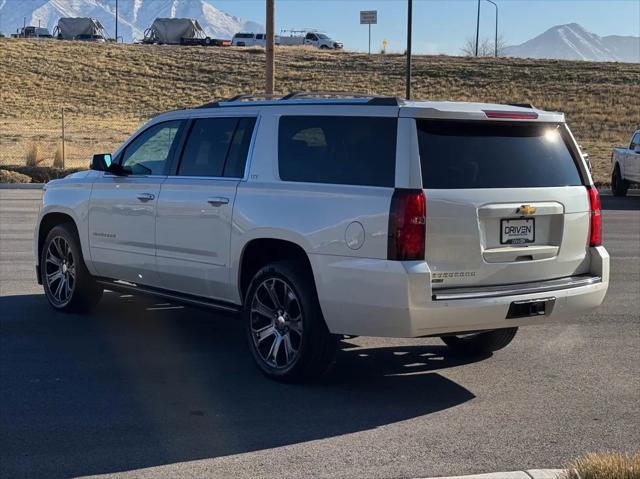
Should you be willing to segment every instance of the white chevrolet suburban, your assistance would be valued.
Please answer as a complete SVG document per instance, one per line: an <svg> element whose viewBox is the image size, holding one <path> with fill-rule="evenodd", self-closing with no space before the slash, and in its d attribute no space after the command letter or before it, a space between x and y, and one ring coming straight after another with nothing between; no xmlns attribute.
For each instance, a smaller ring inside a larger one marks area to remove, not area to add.
<svg viewBox="0 0 640 479"><path fill-rule="evenodd" d="M35 235L36 271L51 306L59 311L86 312L96 305L104 290L157 295L169 300L242 314L250 351L260 369L271 378L297 382L323 373L330 367L341 335L397 337L439 337L459 353L486 354L507 346L520 326L544 323L562 323L600 306L609 285L609 257L601 242L601 213L598 193L562 114L521 106L450 102L404 101L388 97L336 97L295 93L277 100L257 101L241 97L156 116L112 154L94 155L90 169L46 184Z"/></svg>
<svg viewBox="0 0 640 479"><path fill-rule="evenodd" d="M635 131L631 138L628 148L614 148L611 158L612 168L611 187L612 191L615 196L625 196L631 184L635 183L640 184L640 129Z"/></svg>

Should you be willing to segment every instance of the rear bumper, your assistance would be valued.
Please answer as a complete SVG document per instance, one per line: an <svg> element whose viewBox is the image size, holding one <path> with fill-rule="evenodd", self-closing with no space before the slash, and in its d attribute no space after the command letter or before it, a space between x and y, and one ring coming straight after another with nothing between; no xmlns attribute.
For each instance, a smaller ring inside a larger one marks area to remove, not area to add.
<svg viewBox="0 0 640 479"><path fill-rule="evenodd" d="M599 306L605 297L609 280L609 256L604 247L590 248L591 264L589 274L549 281L497 287L431 290L431 272L425 262L404 262L311 255L321 307L330 332L338 334L391 337L414 337L449 334L461 332L515 327L573 320ZM546 315L522 318L506 319L511 302L548 298L555 298L555 306Z"/></svg>

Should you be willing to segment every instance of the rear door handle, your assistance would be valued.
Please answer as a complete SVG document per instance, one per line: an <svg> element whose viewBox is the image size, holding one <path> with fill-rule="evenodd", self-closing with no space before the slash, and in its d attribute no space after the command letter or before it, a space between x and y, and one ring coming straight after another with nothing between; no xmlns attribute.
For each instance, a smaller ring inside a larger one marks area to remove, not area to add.
<svg viewBox="0 0 640 479"><path fill-rule="evenodd" d="M137 195L138 200L142 201L143 202L147 202L155 199L155 195L150 193L141 193Z"/></svg>
<svg viewBox="0 0 640 479"><path fill-rule="evenodd" d="M229 203L229 198L223 197L212 197L207 200L209 204L215 207L218 207Z"/></svg>

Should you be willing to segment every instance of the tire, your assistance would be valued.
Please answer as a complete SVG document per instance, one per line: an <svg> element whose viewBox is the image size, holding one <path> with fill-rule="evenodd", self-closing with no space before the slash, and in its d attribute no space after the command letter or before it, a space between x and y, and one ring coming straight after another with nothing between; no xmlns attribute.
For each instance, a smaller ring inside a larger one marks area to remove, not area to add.
<svg viewBox="0 0 640 479"><path fill-rule="evenodd" d="M48 234L40 253L40 274L45 294L50 305L56 310L66 312L88 312L96 306L102 296L103 290L95 281L87 269L84 262L77 233L73 225L66 223L55 226Z"/></svg>
<svg viewBox="0 0 640 479"><path fill-rule="evenodd" d="M206 46L210 46L212 42L211 38L210 37L206 37L204 40L204 45Z"/></svg>
<svg viewBox="0 0 640 479"><path fill-rule="evenodd" d="M321 44L320 49L327 50L325 49L329 49L331 48L326 45L322 45Z"/></svg>
<svg viewBox="0 0 640 479"><path fill-rule="evenodd" d="M465 335L455 336L445 336L441 337L442 341L450 348L457 353L468 355L480 355L489 354L504 348L514 339L518 328L507 328Z"/></svg>
<svg viewBox="0 0 640 479"><path fill-rule="evenodd" d="M257 272L250 284L244 302L244 319L248 346L259 369L268 377L278 381L294 383L316 378L327 372L334 363L339 337L330 333L324 320L311 274L294 262L285 261L268 264Z"/></svg>
<svg viewBox="0 0 640 479"><path fill-rule="evenodd" d="M614 196L622 197L626 195L629 187L629 183L623 179L621 174L620 169L617 163L612 174L611 185L612 192Z"/></svg>

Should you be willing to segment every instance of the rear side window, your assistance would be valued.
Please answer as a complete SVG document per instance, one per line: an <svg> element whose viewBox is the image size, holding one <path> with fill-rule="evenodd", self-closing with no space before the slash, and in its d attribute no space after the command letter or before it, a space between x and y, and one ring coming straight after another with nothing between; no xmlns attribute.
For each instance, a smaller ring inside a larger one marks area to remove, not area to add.
<svg viewBox="0 0 640 479"><path fill-rule="evenodd" d="M418 137L424 189L512 188L573 186L582 185L582 180L575 161L569 148L567 135L562 125L543 123L507 124L500 123L417 120Z"/></svg>
<svg viewBox="0 0 640 479"><path fill-rule="evenodd" d="M282 116L279 126L278 153L279 173L282 180L289 181L373 186L393 187L395 183L395 163L397 118L329 116Z"/></svg>
<svg viewBox="0 0 640 479"><path fill-rule="evenodd" d="M209 118L195 120L192 125L183 152L178 171L178 176L231 177L239 178L243 176L250 142L256 118Z"/></svg>

